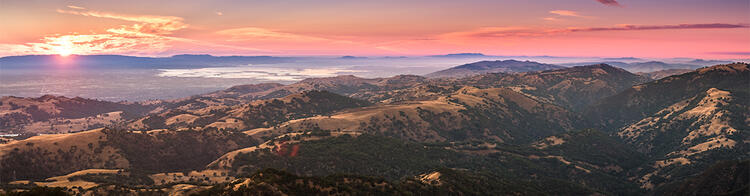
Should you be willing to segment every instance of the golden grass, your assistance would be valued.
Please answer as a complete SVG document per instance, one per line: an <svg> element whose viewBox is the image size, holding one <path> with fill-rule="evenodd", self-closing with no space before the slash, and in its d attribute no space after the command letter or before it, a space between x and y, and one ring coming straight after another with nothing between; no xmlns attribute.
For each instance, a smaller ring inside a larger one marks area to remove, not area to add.
<svg viewBox="0 0 750 196"><path fill-rule="evenodd" d="M35 182L35 184L39 186L60 187L64 187L70 189L73 187L80 187L84 189L88 189L100 185L96 183L80 180L71 181L68 179L75 176L79 176L89 174L115 174L122 171L117 169L87 169L85 170L77 171L66 175L48 178L46 180L51 182Z"/></svg>
<svg viewBox="0 0 750 196"><path fill-rule="evenodd" d="M77 148L77 153L81 153L92 159L107 160L114 158L115 167L122 168L128 168L129 164L128 160L118 153L117 150L110 146L105 146L101 148L101 152L94 152L101 144L106 142L107 138L106 134L102 132L102 128L79 132L78 133L39 135L23 140L17 140L4 144L0 144L0 159L5 159L7 154L16 149L19 151L30 151L33 149L42 149L48 152L53 152L45 156L55 156L56 152L61 151L66 152L73 148ZM87 163L96 168L103 168L105 164L104 160L99 162Z"/></svg>
<svg viewBox="0 0 750 196"><path fill-rule="evenodd" d="M62 133L73 132L92 129L91 128L96 125L108 125L123 121L122 115L122 111L117 111L97 115L93 116L75 119L65 119L61 118L51 119L47 121L39 121L28 124L23 127L23 130L29 133Z"/></svg>
<svg viewBox="0 0 750 196"><path fill-rule="evenodd" d="M188 172L188 176L181 172L160 173L149 175L149 177L154 181L155 185L159 185L172 183L176 183L189 182L191 178L195 180L200 179L206 180L204 179L208 178L211 183L221 183L231 181L236 178L227 175L227 171L223 170L216 170L208 169L210 170L192 171Z"/></svg>

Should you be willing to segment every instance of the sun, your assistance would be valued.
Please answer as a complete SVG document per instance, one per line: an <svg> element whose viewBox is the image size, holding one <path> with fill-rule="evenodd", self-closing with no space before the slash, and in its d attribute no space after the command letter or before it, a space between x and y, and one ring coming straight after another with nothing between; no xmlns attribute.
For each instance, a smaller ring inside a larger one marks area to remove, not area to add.
<svg viewBox="0 0 750 196"><path fill-rule="evenodd" d="M68 49L59 49L56 51L58 55L65 57L66 57L72 54L72 51Z"/></svg>
<svg viewBox="0 0 750 196"><path fill-rule="evenodd" d="M54 48L54 52L59 55L65 57L66 57L72 54L73 52L73 47L74 43L67 37L63 37L65 38L58 40L57 46L55 47Z"/></svg>

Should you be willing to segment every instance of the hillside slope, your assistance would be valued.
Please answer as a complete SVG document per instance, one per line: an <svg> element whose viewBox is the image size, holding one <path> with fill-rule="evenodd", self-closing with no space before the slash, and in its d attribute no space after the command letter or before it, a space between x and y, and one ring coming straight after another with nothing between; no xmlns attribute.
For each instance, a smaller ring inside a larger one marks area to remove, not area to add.
<svg viewBox="0 0 750 196"><path fill-rule="evenodd" d="M347 110L330 115L304 118L287 122L275 127L262 128L246 131L257 137L265 136L270 137L301 130L319 129L361 132L384 135L414 141L432 142L441 141L458 141L470 139L477 139L518 143L528 142L542 137L572 129L574 122L579 121L577 116L560 107L519 93L510 89L502 88L480 89L472 87L465 87L450 95L427 101L417 101L394 104L380 104L369 107Z"/></svg>
<svg viewBox="0 0 750 196"><path fill-rule="evenodd" d="M254 101L249 103L230 106L219 105L215 106L210 106L194 109L173 109L165 112L153 114L147 116L130 123L128 127L133 129L140 130L160 129L169 128L175 129L192 127L197 128L212 127L222 129L240 130L258 128L270 127L289 120L318 115L324 115L339 110L366 106L371 104L365 101L358 100L325 91L312 90L285 96L286 97Z"/></svg>
<svg viewBox="0 0 750 196"><path fill-rule="evenodd" d="M202 168L207 164L229 151L255 145L258 142L244 134L215 130L217 129L196 131L192 130L179 131L159 130L138 132L110 129L97 129L78 133L35 136L25 140L15 141L5 144L0 144L0 174L4 183L14 179L37 180L66 174L85 169L131 169L150 172L183 171Z"/></svg>
<svg viewBox="0 0 750 196"><path fill-rule="evenodd" d="M697 174L719 161L726 160L747 159L750 139L750 124L747 119L750 119L750 87L750 71L747 64L737 63L725 65L718 65L636 86L606 99L588 109L586 116L605 131L614 132L626 142L636 147L637 150L649 156L653 160L641 166L632 176L643 188L658 190L673 183L678 182Z"/></svg>
<svg viewBox="0 0 750 196"><path fill-rule="evenodd" d="M136 103L120 102L112 102L81 98L79 97L71 98L60 96L47 95L37 98L4 97L0 98L0 128L6 132L25 133L65 133L92 129L144 115L157 107L157 105Z"/></svg>
<svg viewBox="0 0 750 196"><path fill-rule="evenodd" d="M608 97L589 107L586 112L589 119L604 130L611 131L615 131L628 124L636 122L671 105L699 94L703 93L712 88L720 89L726 91L743 94L750 91L747 87L750 82L750 72L749 65L744 63L734 63L736 64L718 65L699 69L695 71L680 75L668 77L663 79L631 87L615 95Z"/></svg>
<svg viewBox="0 0 750 196"><path fill-rule="evenodd" d="M580 66L569 68L537 72L533 72L516 74L487 74L466 78L455 82L475 86L482 88L507 86L514 88L521 92L543 99L548 100L561 106L577 111L601 99L615 94L634 85L649 81L649 79L606 64L600 64L596 65Z"/></svg>

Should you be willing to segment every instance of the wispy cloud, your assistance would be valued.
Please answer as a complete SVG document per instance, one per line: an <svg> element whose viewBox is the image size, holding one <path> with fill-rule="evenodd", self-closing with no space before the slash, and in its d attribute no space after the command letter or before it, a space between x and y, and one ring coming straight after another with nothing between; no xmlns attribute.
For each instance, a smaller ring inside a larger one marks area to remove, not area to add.
<svg viewBox="0 0 750 196"><path fill-rule="evenodd" d="M570 28L563 31L577 32L584 31L626 31L649 30L653 30L676 29L721 29L744 28L750 28L750 25L739 24L713 23L706 24L688 24L666 25L630 25L628 24L624 25L620 25L616 27L605 27L583 28Z"/></svg>
<svg viewBox="0 0 750 196"><path fill-rule="evenodd" d="M583 17L582 15L575 11L567 10L551 10L553 11L549 11L549 13L554 14L561 16L578 17Z"/></svg>
<svg viewBox="0 0 750 196"><path fill-rule="evenodd" d="M281 32L280 31L263 28L255 27L244 27L242 28L238 28L228 29L215 32L220 35L224 35L229 36L232 41L260 40L275 40L298 41L326 41L330 39L324 38L291 33Z"/></svg>
<svg viewBox="0 0 750 196"><path fill-rule="evenodd" d="M582 32L613 31L631 31L654 30L668 30L691 29L723 29L746 28L750 28L750 25L740 24L712 23L707 24L688 24L666 25L622 25L611 27L581 27L559 28L544 29L538 28L514 27L486 27L467 31L447 33L439 36L439 37L453 39L489 38L512 37L523 37L544 36L567 33Z"/></svg>
<svg viewBox="0 0 750 196"><path fill-rule="evenodd" d="M299 51L335 51L338 53L355 51L359 50L364 51L399 53L398 49L392 48L381 42L368 42L365 40L357 40L357 37L325 37L301 33L287 32L281 30L258 27L243 27L227 29L215 32L216 37L220 37L226 44L237 44L258 46L263 48L268 49L281 53L293 53Z"/></svg>
<svg viewBox="0 0 750 196"><path fill-rule="evenodd" d="M66 6L71 9L79 9L80 10L85 9L87 8L71 5Z"/></svg>
<svg viewBox="0 0 750 196"><path fill-rule="evenodd" d="M599 2L606 5L615 6L620 6L620 4L615 0L596 0Z"/></svg>
<svg viewBox="0 0 750 196"><path fill-rule="evenodd" d="M563 18L567 17L570 18L591 18L593 17L585 16L583 15L578 12L569 10L553 10L548 12L551 14L554 14L554 16L542 18L545 20L550 21L563 21Z"/></svg>
<svg viewBox="0 0 750 196"><path fill-rule="evenodd" d="M441 39L455 39L478 38L508 37L533 36L542 35L540 34L544 33L534 29L523 27L485 27L481 28L468 31L446 33L438 36Z"/></svg>
<svg viewBox="0 0 750 196"><path fill-rule="evenodd" d="M121 33L134 33L157 34L169 34L174 31L186 28L187 26L180 17L168 16L144 15L129 15L113 13L94 11L87 10L83 11L79 10L66 10L58 9L57 12L60 13L77 15L94 17L115 19L120 20L133 22L137 22L137 24L122 27L114 31ZM111 29L107 31L113 31Z"/></svg>

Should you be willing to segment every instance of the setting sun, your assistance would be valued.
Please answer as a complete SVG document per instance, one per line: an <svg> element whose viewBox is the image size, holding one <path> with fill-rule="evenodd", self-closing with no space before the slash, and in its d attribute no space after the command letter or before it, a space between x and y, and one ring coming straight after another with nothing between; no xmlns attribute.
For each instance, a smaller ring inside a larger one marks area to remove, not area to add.
<svg viewBox="0 0 750 196"><path fill-rule="evenodd" d="M71 55L72 52L69 50L65 49L62 49L57 51L58 53L58 55L65 57Z"/></svg>
<svg viewBox="0 0 750 196"><path fill-rule="evenodd" d="M65 57L71 55L73 52L73 47L74 43L67 37L63 37L62 39L58 40L58 42L54 48L55 53L56 53L61 56Z"/></svg>

